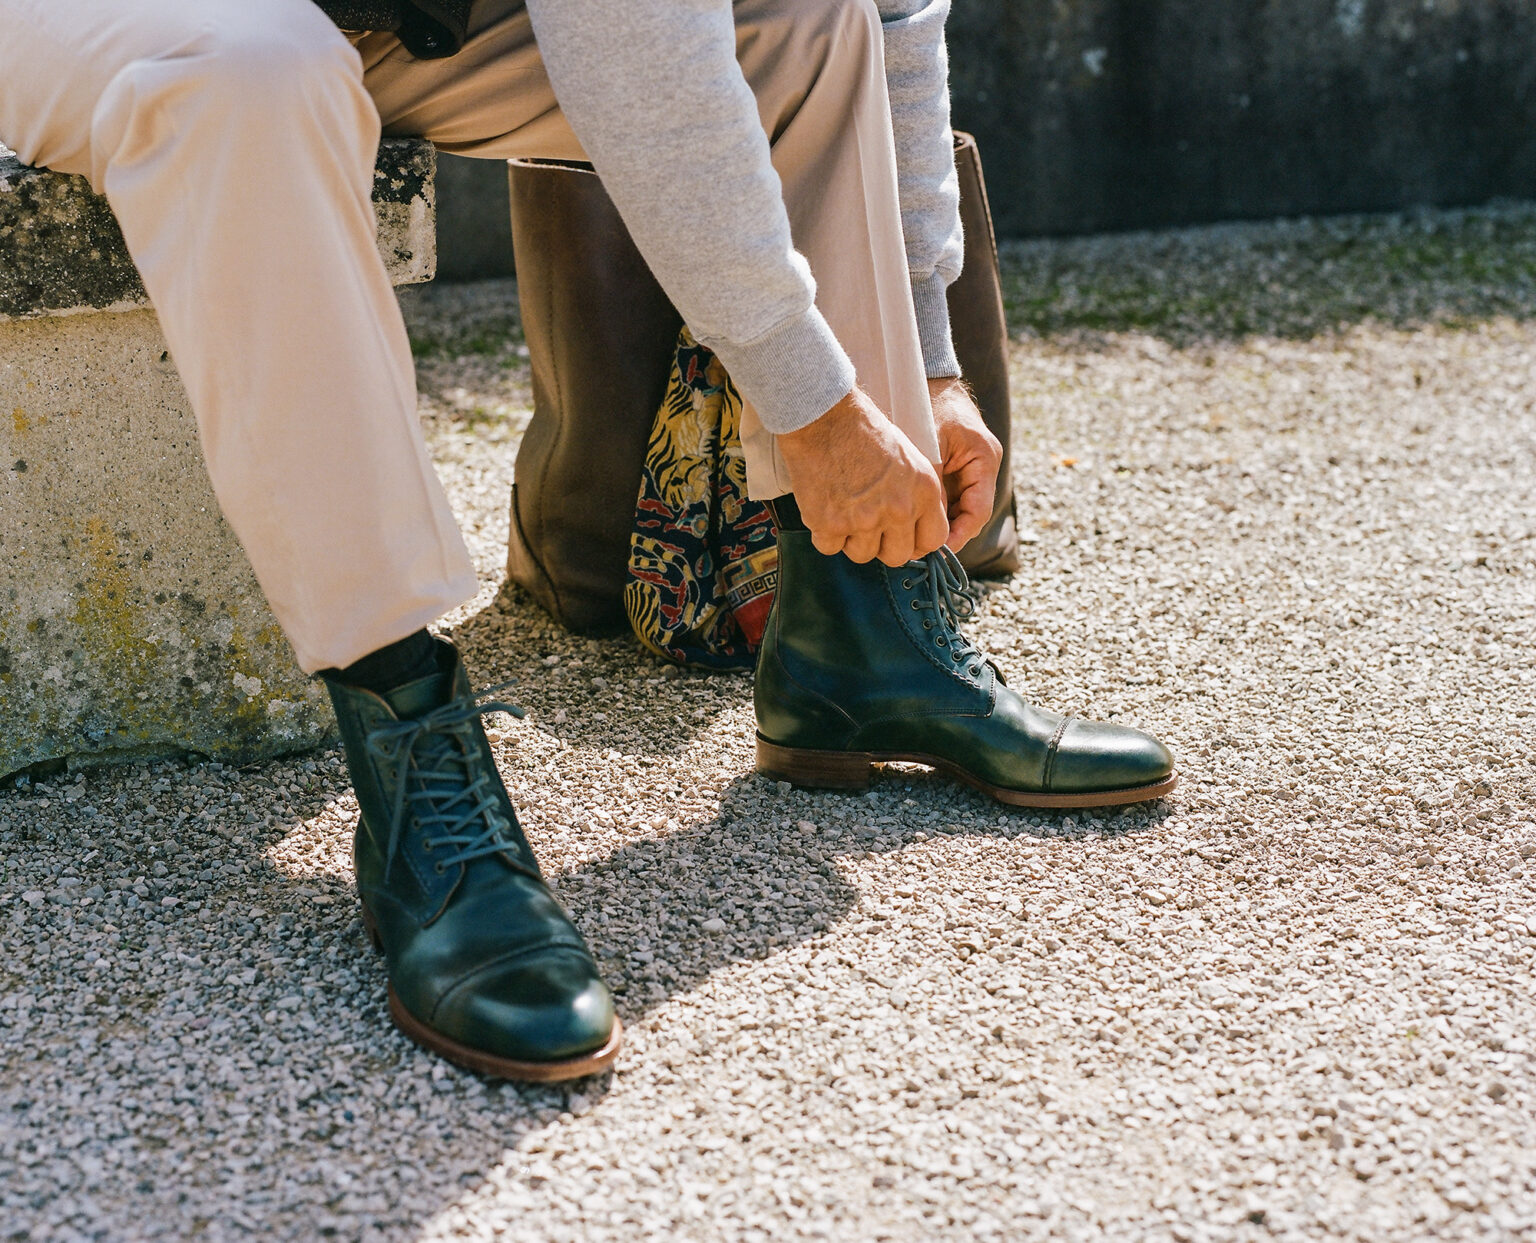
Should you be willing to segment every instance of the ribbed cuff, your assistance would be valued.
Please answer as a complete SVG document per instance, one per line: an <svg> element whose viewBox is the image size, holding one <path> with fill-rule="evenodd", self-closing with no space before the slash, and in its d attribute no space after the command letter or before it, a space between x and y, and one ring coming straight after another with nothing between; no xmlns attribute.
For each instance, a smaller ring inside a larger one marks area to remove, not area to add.
<svg viewBox="0 0 1536 1243"><path fill-rule="evenodd" d="M717 354L742 396L753 405L765 429L776 435L788 434L809 425L850 393L857 382L854 366L819 311L814 306L746 344L698 336L699 341Z"/></svg>
<svg viewBox="0 0 1536 1243"><path fill-rule="evenodd" d="M953 377L962 374L953 343L947 299L947 285L940 274L934 273L912 283L912 290L922 352L927 376L931 378Z"/></svg>

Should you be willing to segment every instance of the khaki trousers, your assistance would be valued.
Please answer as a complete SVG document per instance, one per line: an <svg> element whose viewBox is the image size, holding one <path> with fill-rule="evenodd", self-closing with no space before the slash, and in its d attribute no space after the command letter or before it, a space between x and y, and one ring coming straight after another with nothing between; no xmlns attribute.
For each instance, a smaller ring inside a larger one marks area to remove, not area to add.
<svg viewBox="0 0 1536 1243"><path fill-rule="evenodd" d="M305 671L342 666L425 625L476 592L475 572L422 441L408 338L375 243L370 194L376 146L382 133L424 136L446 151L474 156L584 158L554 98L520 0L479 0L469 43L451 60L416 61L388 34L344 38L309 0L0 0L0 138L27 162L87 176L113 207L188 391L215 493ZM743 0L738 5L738 57L758 99L797 243L818 279L818 304L855 363L862 386L924 452L938 459L904 257L878 16L869 0ZM753 493L768 498L789 489L771 438L749 414L742 435Z"/></svg>

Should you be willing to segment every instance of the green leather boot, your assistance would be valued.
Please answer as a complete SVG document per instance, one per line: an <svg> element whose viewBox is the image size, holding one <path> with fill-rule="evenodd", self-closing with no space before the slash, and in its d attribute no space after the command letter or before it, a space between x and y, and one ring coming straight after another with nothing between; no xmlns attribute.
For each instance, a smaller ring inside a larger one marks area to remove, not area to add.
<svg viewBox="0 0 1536 1243"><path fill-rule="evenodd" d="M498 772L479 717L492 710L516 711L506 704L477 704L453 644L437 639L439 673L380 695L327 678L361 812L353 849L364 923L387 964L389 1007L396 1025L421 1046L479 1073L517 1080L554 1081L596 1073L613 1063L622 1034L608 991L582 937L548 891Z"/></svg>
<svg viewBox="0 0 1536 1243"><path fill-rule="evenodd" d="M1155 738L1127 727L1083 721L1036 708L1006 686L997 667L961 634L957 624L973 611L964 571L948 548L897 569L820 554L806 530L780 530L778 591L756 667L757 771L774 778L810 787L864 788L876 763L907 760L943 770L1008 805L1071 809L1132 803L1162 797L1175 786L1172 755Z"/></svg>

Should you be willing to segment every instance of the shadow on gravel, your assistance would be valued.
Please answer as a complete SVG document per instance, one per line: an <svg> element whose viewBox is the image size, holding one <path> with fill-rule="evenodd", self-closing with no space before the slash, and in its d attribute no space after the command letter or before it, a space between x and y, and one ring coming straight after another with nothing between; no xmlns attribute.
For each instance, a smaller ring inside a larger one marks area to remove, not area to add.
<svg viewBox="0 0 1536 1243"><path fill-rule="evenodd" d="M2 1084L11 1115L47 1134L65 1134L84 1116L64 1085L83 1078L92 1082L91 1133L106 1137L127 1162L92 1184L70 1166L50 1180L50 1192L83 1207L105 1192L95 1223L116 1235L131 1234L150 1212L188 1234L341 1237L371 1220L370 1238L412 1238L426 1220L476 1186L524 1136L613 1091L611 1076L545 1088L483 1082L418 1050L388 1024L382 962L365 941L339 835L310 823L332 800L319 793L290 800L291 814L265 829L220 823L174 830L161 825L134 844L139 863L166 858L175 868L113 922L125 935L96 991L74 983L90 974L77 964L52 983L48 1009L86 1018L41 1042L35 1053L47 1071L32 1078L12 1062ZM904 769L888 771L867 794L833 800L781 789L755 776L740 777L723 790L721 814L669 834L626 842L610 855L552 877L593 944L628 1025L736 964L767 958L825 934L858 910L862 895L840 874L838 860L883 855L941 836L1059 836L1065 817L999 818L990 804L942 779ZM1103 830L1076 829L1084 840L1154 829L1168 813L1158 804L1107 819ZM159 905L212 865L222 878L198 887L199 911ZM295 879L277 864L295 853L312 855L309 874ZM808 834L797 827L815 797L824 830ZM967 810L990 818L973 829L950 829ZM923 829L917 815L937 805L944 815ZM125 1201L139 1205L134 1223L120 1216ZM100 1067L111 1068L113 1087L102 1092ZM714 917L726 921L723 933L702 927Z"/></svg>
<svg viewBox="0 0 1536 1243"><path fill-rule="evenodd" d="M843 796L837 818L809 809L806 793L779 793L774 784L756 776L739 777L724 790L720 815L661 837L647 837L626 844L606 857L558 875L559 895L587 932L627 1021L631 1022L675 996L696 988L715 973L743 962L760 960L823 935L860 908L861 896L836 867L840 859L887 855L935 838L1060 836L1072 813L1027 818L1024 812L998 819L996 805L924 770L888 768L867 794ZM1171 811L1162 801L1105 817L1107 828L1066 830L1087 840L1155 830ZM912 804L971 809L991 818L977 827L957 828L951 816L938 829L914 815ZM817 814L818 829L802 833L795 817ZM760 810L779 802L778 819L765 823ZM599 912L623 912L599 926L591 918ZM703 927L717 919L724 929Z"/></svg>
<svg viewBox="0 0 1536 1243"><path fill-rule="evenodd" d="M347 779L333 750L231 772L178 764L101 776L90 788L101 809L39 840L28 808L47 794L6 794L0 817L0 857L16 862L6 881L47 890L50 912L61 862L20 865L43 848L105 882L91 906L60 894L56 916L7 928L0 994L27 994L26 1040L0 1063L0 1108L13 1124L0 1130L0 1159L29 1171L8 1193L6 1213L64 1210L83 1235L132 1236L145 1220L165 1221L181 1236L343 1237L370 1221L369 1237L406 1238L507 1160L520 1139L614 1090L610 1077L543 1089L482 1082L417 1049L388 1025L382 964L362 935L348 860L350 836L327 811L343 796ZM800 946L859 916L862 895L837 865L950 836L1061 836L1066 817L1005 813L973 792L913 769L888 770L865 795L834 796L791 790L747 774L720 789L720 812L660 836L629 837L607 855L551 877L592 943L629 1025L724 970ZM510 618L478 618L481 673L521 675L517 696L547 712L599 678L615 682L608 718L582 725L578 745L644 750L622 723L644 719L654 755L680 750L720 710L740 711L751 686L740 678L671 678L628 643L542 633L530 607ZM1065 831L1087 839L1154 829L1168 812L1154 805ZM219 791L207 815L175 816L203 788ZM539 849L542 825L532 816L529 833Z"/></svg>
<svg viewBox="0 0 1536 1243"><path fill-rule="evenodd" d="M500 695L531 711L530 726L557 734L574 746L617 750L627 755L662 759L684 752L712 725L712 717L752 696L748 675L708 674L680 669L643 650L630 632L580 637L560 626L518 586L508 581L492 601L453 628L452 638L462 652L474 687L514 682Z"/></svg>

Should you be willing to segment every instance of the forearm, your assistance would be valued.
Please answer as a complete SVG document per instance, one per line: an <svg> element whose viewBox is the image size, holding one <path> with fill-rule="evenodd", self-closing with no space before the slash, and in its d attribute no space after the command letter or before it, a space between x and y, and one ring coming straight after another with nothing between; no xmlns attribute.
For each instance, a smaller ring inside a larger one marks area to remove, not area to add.
<svg viewBox="0 0 1536 1243"><path fill-rule="evenodd" d="M697 338L716 352L769 431L784 433L806 425L847 395L854 383L854 369L814 303L814 280L791 241L789 222L754 98L737 62L734 17L729 0L684 0L616 6L597 0L530 0L529 12L557 98L647 262Z"/></svg>
<svg viewBox="0 0 1536 1243"><path fill-rule="evenodd" d="M878 0L884 33L886 68L896 149L903 230L926 371L930 377L959 375L947 309L947 287L959 275L964 252L950 121L948 70L943 28L950 8L949 0Z"/></svg>

